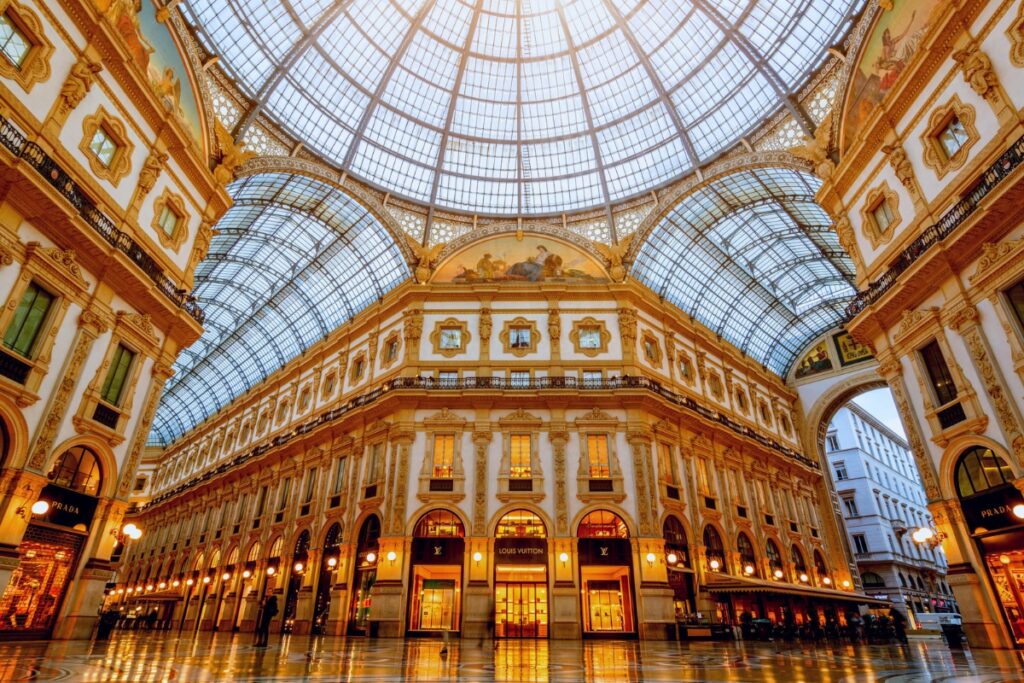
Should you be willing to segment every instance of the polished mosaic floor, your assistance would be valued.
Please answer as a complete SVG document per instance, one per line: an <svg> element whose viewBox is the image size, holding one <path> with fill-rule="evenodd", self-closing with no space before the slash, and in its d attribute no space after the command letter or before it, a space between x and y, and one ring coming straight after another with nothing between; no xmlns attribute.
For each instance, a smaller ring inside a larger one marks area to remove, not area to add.
<svg viewBox="0 0 1024 683"><path fill-rule="evenodd" d="M1024 682L1024 670L1016 653L983 651L952 652L939 641L913 641L907 646L807 646L780 644L644 643L609 641L571 642L547 641L453 642L446 657L440 656L441 642L298 637L272 638L269 649L253 648L251 635L201 635L180 637L159 632L117 633L110 642L0 643L0 681L270 681L327 680L352 682L419 681L612 681L619 683L638 681L769 681L791 683L818 681L853 683L968 682L973 683Z"/></svg>

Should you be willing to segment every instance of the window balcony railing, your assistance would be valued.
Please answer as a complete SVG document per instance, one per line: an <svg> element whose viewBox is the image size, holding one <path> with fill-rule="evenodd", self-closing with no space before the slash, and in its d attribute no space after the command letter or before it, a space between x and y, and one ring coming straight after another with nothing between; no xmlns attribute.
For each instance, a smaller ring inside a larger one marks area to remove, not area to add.
<svg viewBox="0 0 1024 683"><path fill-rule="evenodd" d="M846 309L847 315L852 318L877 301L895 285L900 275L907 270L932 247L948 237L973 214L983 199L1024 162L1024 137L1021 137L1005 151L993 165L982 174L980 181L969 193L942 216L938 222L929 227L896 257L884 274L856 296Z"/></svg>
<svg viewBox="0 0 1024 683"><path fill-rule="evenodd" d="M156 286L169 300L202 325L204 314L195 299L170 278L144 248L126 233L118 229L115 225L86 195L78 184L41 147L30 141L7 119L0 115L0 143L17 157L27 162L38 174L58 191L74 208L82 219L108 243L129 258Z"/></svg>
<svg viewBox="0 0 1024 683"><path fill-rule="evenodd" d="M161 494L148 503L147 507L160 503L208 480L326 424L340 420L351 412L368 405L397 391L409 390L446 392L491 390L514 391L564 391L587 392L629 390L642 390L654 394L680 408L723 426L811 469L821 469L817 462L753 429L736 421L716 410L700 404L691 397L674 392L653 379L637 376L603 378L599 385L590 379L584 382L575 377L551 377L531 378L527 384L511 383L503 378L471 377L442 382L430 377L399 377L354 398L346 404L325 412L287 432L275 436L271 441L263 443Z"/></svg>

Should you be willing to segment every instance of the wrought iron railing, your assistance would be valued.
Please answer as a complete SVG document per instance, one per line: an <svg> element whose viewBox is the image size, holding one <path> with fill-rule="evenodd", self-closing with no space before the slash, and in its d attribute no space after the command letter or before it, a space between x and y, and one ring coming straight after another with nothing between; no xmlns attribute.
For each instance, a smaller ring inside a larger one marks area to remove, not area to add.
<svg viewBox="0 0 1024 683"><path fill-rule="evenodd" d="M879 299L895 285L900 275L910 268L924 253L950 235L972 215L984 198L1024 161L1024 135L1001 155L994 164L985 171L976 187L941 217L938 222L929 227L896 257L887 270L879 279L871 283L865 291L859 293L847 307L846 312L851 319Z"/></svg>
<svg viewBox="0 0 1024 683"><path fill-rule="evenodd" d="M526 380L513 380L497 377L471 377L452 380L440 380L429 377L396 378L368 392L354 398L346 404L325 412L287 432L282 433L236 457L155 497L142 509L162 502L286 443L331 422L337 421L351 412L397 391L412 390L435 392L454 392L499 390L507 392L570 391L585 393L626 389L646 390L675 405L725 427L809 468L820 469L820 465L815 461L756 430L696 401L692 397L676 393L655 380L639 376L625 376L593 380L580 380L575 377L543 377Z"/></svg>
<svg viewBox="0 0 1024 683"><path fill-rule="evenodd" d="M0 143L14 155L24 160L31 166L73 206L82 219L113 247L127 256L156 286L158 290L176 305L202 325L204 321L204 314L195 299L170 278L146 250L127 234L119 229L87 196L78 184L38 145L30 141L7 119L0 115Z"/></svg>

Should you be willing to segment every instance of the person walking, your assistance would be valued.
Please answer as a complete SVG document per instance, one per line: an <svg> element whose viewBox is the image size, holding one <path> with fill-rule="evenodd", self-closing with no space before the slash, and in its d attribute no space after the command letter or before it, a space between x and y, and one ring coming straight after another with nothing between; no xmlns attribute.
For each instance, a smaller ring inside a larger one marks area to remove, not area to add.
<svg viewBox="0 0 1024 683"><path fill-rule="evenodd" d="M278 608L276 595L270 595L265 600L257 620L254 645L257 647L268 647L269 630L271 622L278 612Z"/></svg>

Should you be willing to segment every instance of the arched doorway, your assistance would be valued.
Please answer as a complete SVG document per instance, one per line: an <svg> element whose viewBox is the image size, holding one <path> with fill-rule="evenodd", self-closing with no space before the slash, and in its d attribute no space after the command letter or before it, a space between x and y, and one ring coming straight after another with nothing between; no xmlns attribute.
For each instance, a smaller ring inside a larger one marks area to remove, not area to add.
<svg viewBox="0 0 1024 683"><path fill-rule="evenodd" d="M310 545L310 534L308 530L304 530L297 539L292 556L292 565L290 569L281 628L281 633L291 633L297 610L298 599L308 562L308 553Z"/></svg>
<svg viewBox="0 0 1024 683"><path fill-rule="evenodd" d="M704 546L704 552L707 570L714 572L728 573L728 567L725 558L725 552L723 543L721 537L716 528L709 524L705 528L703 532L702 538Z"/></svg>
<svg viewBox="0 0 1024 683"><path fill-rule="evenodd" d="M785 580L785 569L782 555L776 542L771 539L767 539L765 545L765 554L768 561L770 575L773 580L780 581Z"/></svg>
<svg viewBox="0 0 1024 683"><path fill-rule="evenodd" d="M577 528L580 580L582 598L583 630L585 636L606 636L620 637L636 635L635 614L632 586L632 552L627 525L617 514L606 510L596 510L586 515L580 522Z"/></svg>
<svg viewBox="0 0 1024 683"><path fill-rule="evenodd" d="M528 509L511 510L498 521L495 531L495 622L495 636L514 638L547 638L549 624L547 578L548 563L546 526L541 518Z"/></svg>
<svg viewBox="0 0 1024 683"><path fill-rule="evenodd" d="M672 589L675 619L684 621L696 613L693 569L690 564L690 555L687 536L684 527L678 518L669 515L663 525L663 536L665 543L665 557L668 574L668 582Z"/></svg>
<svg viewBox="0 0 1024 683"><path fill-rule="evenodd" d="M1013 484L1014 477L1010 466L990 448L975 446L966 450L958 457L954 470L954 483L967 526L978 547L1016 646L1024 648L1024 498ZM934 536L921 538L921 542L938 542Z"/></svg>
<svg viewBox="0 0 1024 683"><path fill-rule="evenodd" d="M361 526L357 539L356 553L354 558L353 587L349 618L348 631L350 635L369 635L370 615L373 585L376 581L376 569L378 560L379 540L381 533L380 518L373 514L368 517Z"/></svg>
<svg viewBox="0 0 1024 683"><path fill-rule="evenodd" d="M40 515L33 514L19 548L21 557L0 599L0 633L5 638L49 638L68 588L74 577L82 549L91 527L103 481L103 476L98 455L87 446L74 446L63 452L56 460L48 475L49 483L41 492L40 499L49 503L47 511Z"/></svg>
<svg viewBox="0 0 1024 683"><path fill-rule="evenodd" d="M465 528L459 516L449 510L439 509L424 514L414 527L410 571L409 616L408 633L424 635L460 631L462 576L465 548Z"/></svg>
<svg viewBox="0 0 1024 683"><path fill-rule="evenodd" d="M330 613L331 593L334 581L334 575L340 561L339 549L342 529L340 524L336 522L331 525L325 536L318 574L316 596L314 602L313 622L311 628L313 635L319 635L325 633Z"/></svg>

